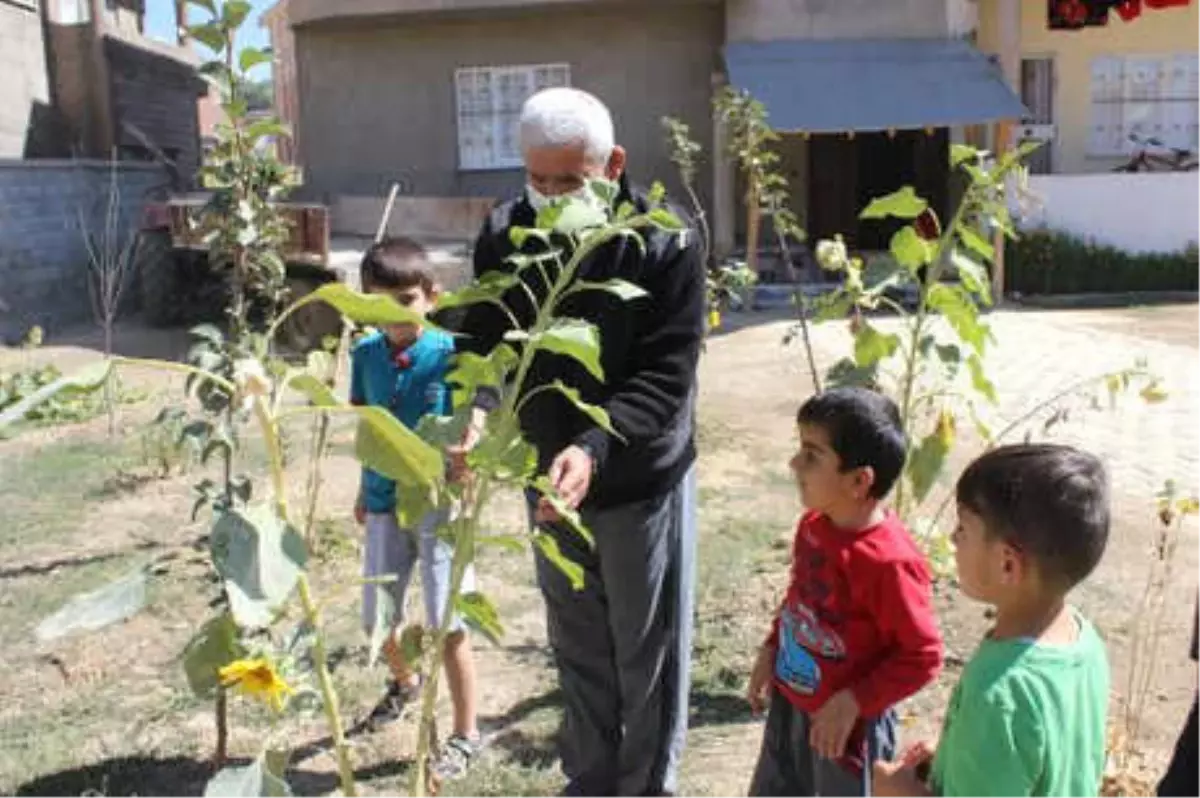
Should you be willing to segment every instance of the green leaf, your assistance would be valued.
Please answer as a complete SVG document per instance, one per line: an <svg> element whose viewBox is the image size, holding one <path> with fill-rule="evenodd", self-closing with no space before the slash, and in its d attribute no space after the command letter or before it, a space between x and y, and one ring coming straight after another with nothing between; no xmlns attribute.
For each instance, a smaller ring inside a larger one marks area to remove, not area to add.
<svg viewBox="0 0 1200 798"><path fill-rule="evenodd" d="M873 389L878 389L878 364L866 367L860 367L852 358L843 358L828 369L826 379L830 387L859 387Z"/></svg>
<svg viewBox="0 0 1200 798"><path fill-rule="evenodd" d="M534 346L557 354L574 358L586 368L588 372L598 380L603 381L604 375L600 360L600 342L598 332L595 326L588 322L576 319L565 318L556 320L550 328L530 338Z"/></svg>
<svg viewBox="0 0 1200 798"><path fill-rule="evenodd" d="M648 215L649 221L661 229L672 232L677 232L687 229L686 225L674 214L661 206L650 211Z"/></svg>
<svg viewBox="0 0 1200 798"><path fill-rule="evenodd" d="M284 381L287 387L304 395L317 407L339 407L343 404L334 394L325 382L307 371L295 371Z"/></svg>
<svg viewBox="0 0 1200 798"><path fill-rule="evenodd" d="M602 282L579 281L572 286L570 293L574 293L578 291L594 290L605 291L614 295L626 302L649 296L643 288L623 279L612 279Z"/></svg>
<svg viewBox="0 0 1200 798"><path fill-rule="evenodd" d="M927 301L930 307L942 313L948 322L962 340L973 348L978 354L982 354L991 333L989 327L981 321L979 312L962 287L939 283L929 290Z"/></svg>
<svg viewBox="0 0 1200 798"><path fill-rule="evenodd" d="M543 531L538 531L533 534L533 541L542 556L558 568L567 579L574 590L579 591L583 589L585 584L584 571L582 567L565 556L561 551L556 539L551 535Z"/></svg>
<svg viewBox="0 0 1200 798"><path fill-rule="evenodd" d="M28 413L52 398L67 398L93 392L101 388L110 378L112 367L111 361L103 360L89 365L74 374L62 376L34 391L24 398L0 412L0 433L22 420Z"/></svg>
<svg viewBox="0 0 1200 798"><path fill-rule="evenodd" d="M365 406L353 408L360 418L355 447L356 457L362 464L381 475L394 480L399 484L429 486L444 475L444 465L441 453L426 443L413 431L404 426L388 409L381 407Z"/></svg>
<svg viewBox="0 0 1200 798"><path fill-rule="evenodd" d="M448 417L434 414L427 414L420 419L415 430L416 434L429 445L439 451L460 442L473 413L473 409L469 404L465 403L458 406L453 415Z"/></svg>
<svg viewBox="0 0 1200 798"><path fill-rule="evenodd" d="M437 310L442 310L484 302L499 302L507 290L518 285L520 278L514 274L492 271L480 276L477 280L457 291L446 293L439 297L437 304Z"/></svg>
<svg viewBox="0 0 1200 798"><path fill-rule="evenodd" d="M188 27L187 32L189 37L199 42L217 54L223 53L228 43L225 32L217 25L212 22Z"/></svg>
<svg viewBox="0 0 1200 798"><path fill-rule="evenodd" d="M588 180L588 189L606 204L611 206L619 191L619 186L616 182L603 178Z"/></svg>
<svg viewBox="0 0 1200 798"><path fill-rule="evenodd" d="M515 226L510 228L509 233L510 240L514 247L521 250L529 239L535 239L541 241L545 246L550 247L550 235L544 230L533 228L519 227ZM516 255L509 256L508 260L511 262Z"/></svg>
<svg viewBox="0 0 1200 798"><path fill-rule="evenodd" d="M42 643L52 641L78 631L94 631L130 618L145 606L146 598L147 574L144 568L140 568L100 588L75 596L56 612L39 623L35 630L35 638Z"/></svg>
<svg viewBox="0 0 1200 798"><path fill-rule="evenodd" d="M498 388L503 385L509 372L516 364L518 359L512 347L506 344L499 344L487 357L466 351L457 353L454 357L451 369L446 376L446 383L456 387L453 404L454 407L461 407L471 402L478 388L485 387Z"/></svg>
<svg viewBox="0 0 1200 798"><path fill-rule="evenodd" d="M951 262L964 286L975 295L986 305L991 305L992 301L990 284L986 268L976 262L955 248L951 256Z"/></svg>
<svg viewBox="0 0 1200 798"><path fill-rule="evenodd" d="M272 62L273 54L271 48L258 48L248 47L241 50L239 57L239 64L242 71L247 72L261 64Z"/></svg>
<svg viewBox="0 0 1200 798"><path fill-rule="evenodd" d="M891 356L896 352L900 344L900 337L895 334L884 334L868 323L864 322L861 329L856 335L854 344L855 362L859 367L870 367Z"/></svg>
<svg viewBox="0 0 1200 798"><path fill-rule="evenodd" d="M914 219L922 213L928 206L927 202L916 195L914 189L910 186L906 186L891 194L874 200L862 211L859 218L865 220L892 217L903 219Z"/></svg>
<svg viewBox="0 0 1200 798"><path fill-rule="evenodd" d="M223 7L222 20L227 29L234 30L240 28L252 9L252 4L246 0L225 0Z"/></svg>
<svg viewBox="0 0 1200 798"><path fill-rule="evenodd" d="M595 547L594 536L584 523L578 510L567 505L557 494L547 476L541 475L534 481L534 487L539 493L554 509L560 518L560 524L577 534L591 548Z"/></svg>
<svg viewBox="0 0 1200 798"><path fill-rule="evenodd" d="M183 667L189 686L197 697L206 698L212 695L219 683L219 669L244 656L246 651L239 641L237 627L229 611L208 620L186 646L182 654Z"/></svg>
<svg viewBox="0 0 1200 798"><path fill-rule="evenodd" d="M938 344L934 348L940 360L948 366L958 366L962 361L962 351L956 344Z"/></svg>
<svg viewBox="0 0 1200 798"><path fill-rule="evenodd" d="M840 288L833 292L819 297L815 304L815 321L819 323L823 322L844 320L854 305L854 297L848 292Z"/></svg>
<svg viewBox="0 0 1200 798"><path fill-rule="evenodd" d="M273 614L289 597L307 560L307 551L303 540L297 531L277 515L270 505L258 505L242 511L230 510L220 514L213 526L210 545L215 568L224 581L231 611L239 626L249 628L263 628L269 624Z"/></svg>
<svg viewBox="0 0 1200 798"><path fill-rule="evenodd" d="M621 441L626 440L613 427L609 414L602 407L587 402L583 400L578 390L567 385L561 380L555 380L549 387L564 395L575 407L585 414L599 427Z"/></svg>
<svg viewBox="0 0 1200 798"><path fill-rule="evenodd" d="M305 299L321 300L331 305L350 320L362 325L378 326L390 324L409 323L431 328L432 324L419 314L400 305L390 295L358 293L339 281L324 284L315 291L307 295Z"/></svg>
<svg viewBox="0 0 1200 798"><path fill-rule="evenodd" d="M392 593L384 584L376 584L372 586L375 591L375 610L369 645L369 667L373 667L376 663L384 645L393 632L396 615L396 607Z"/></svg>
<svg viewBox="0 0 1200 798"><path fill-rule="evenodd" d="M994 405L999 401L995 386L986 375L981 358L976 354L972 354L967 358L967 363L974 389Z"/></svg>
<svg viewBox="0 0 1200 798"><path fill-rule="evenodd" d="M537 450L524 439L514 419L504 419L495 414L488 417L486 430L482 439L468 456L468 464L474 469L481 469L492 473L498 480L525 481L537 468Z"/></svg>
<svg viewBox="0 0 1200 798"><path fill-rule="evenodd" d="M264 756L260 756L249 765L242 767L225 767L214 775L206 785L203 798L256 798L263 796L274 798L292 795L290 788L281 776L269 771Z"/></svg>
<svg viewBox="0 0 1200 798"><path fill-rule="evenodd" d="M647 198L652 205L656 205L663 202L666 196L666 189L664 185L661 181L655 181L652 185L648 193Z"/></svg>
<svg viewBox="0 0 1200 798"><path fill-rule="evenodd" d="M907 468L909 479L913 489L913 500L918 504L924 500L943 471L950 448L944 436L935 431L925 438L910 456Z"/></svg>
<svg viewBox="0 0 1200 798"><path fill-rule="evenodd" d="M420 663L424 657L425 635L423 627L418 624L413 624L406 627L401 631L399 645L402 656L407 663Z"/></svg>
<svg viewBox="0 0 1200 798"><path fill-rule="evenodd" d="M978 159L981 151L972 146L958 143L953 143L950 148L950 161L952 168L968 162L972 162Z"/></svg>
<svg viewBox="0 0 1200 798"><path fill-rule="evenodd" d="M960 238L965 246L986 261L991 262L995 257L995 250L993 245L968 225L961 222L956 229Z"/></svg>
<svg viewBox="0 0 1200 798"><path fill-rule="evenodd" d="M932 259L934 252L934 246L929 242L922 239L911 225L906 225L896 232L893 236L890 243L890 252L899 264L914 274L919 268L928 264Z"/></svg>
<svg viewBox="0 0 1200 798"><path fill-rule="evenodd" d="M189 334L192 338L209 343L215 347L222 347L225 342L224 332L214 324L206 323L192 327L189 331Z"/></svg>
<svg viewBox="0 0 1200 798"><path fill-rule="evenodd" d="M457 611L467 625L484 636L495 645L500 646L504 631L497 609L487 597L478 592L468 592L455 597L454 604Z"/></svg>
<svg viewBox="0 0 1200 798"><path fill-rule="evenodd" d="M263 119L250 124L246 129L246 135L253 143L268 137L281 138L290 138L291 130L286 124L274 119Z"/></svg>
<svg viewBox="0 0 1200 798"><path fill-rule="evenodd" d="M426 486L410 485L396 483L396 507L395 511L398 525L401 529L416 529L430 511L434 509L435 501L434 490Z"/></svg>

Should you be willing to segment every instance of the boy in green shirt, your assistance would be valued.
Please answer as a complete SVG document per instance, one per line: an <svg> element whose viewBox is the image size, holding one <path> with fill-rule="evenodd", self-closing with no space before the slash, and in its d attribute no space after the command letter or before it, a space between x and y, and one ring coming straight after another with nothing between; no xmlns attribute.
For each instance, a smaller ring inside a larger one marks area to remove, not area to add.
<svg viewBox="0 0 1200 798"><path fill-rule="evenodd" d="M1109 672L1104 646L1093 626L1065 601L1068 592L1091 573L1104 552L1109 532L1109 490L1104 467L1094 456L1066 446L1038 444L1003 447L989 452L970 465L956 485L959 522L954 534L959 581L964 594L995 607L995 625L965 668L947 709L939 744L914 745L896 762L875 765L875 795L1014 796L1096 796L1104 769Z"/></svg>

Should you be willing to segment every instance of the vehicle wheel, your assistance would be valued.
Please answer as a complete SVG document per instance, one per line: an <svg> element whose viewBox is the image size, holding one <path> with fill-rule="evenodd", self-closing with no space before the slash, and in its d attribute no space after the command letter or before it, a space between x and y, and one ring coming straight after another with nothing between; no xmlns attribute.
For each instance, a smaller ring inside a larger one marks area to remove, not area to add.
<svg viewBox="0 0 1200 798"><path fill-rule="evenodd" d="M176 325L182 321L184 304L182 300L183 280L177 265L169 234L164 231L150 231L140 233L136 257L140 304L144 319L153 327L166 327Z"/></svg>
<svg viewBox="0 0 1200 798"><path fill-rule="evenodd" d="M322 348L327 337L339 338L342 332L343 322L339 313L324 302L314 302L303 307L288 317L281 326L277 342L282 348L298 353L305 353ZM325 281L308 277L289 277L287 305L291 304L320 287Z"/></svg>

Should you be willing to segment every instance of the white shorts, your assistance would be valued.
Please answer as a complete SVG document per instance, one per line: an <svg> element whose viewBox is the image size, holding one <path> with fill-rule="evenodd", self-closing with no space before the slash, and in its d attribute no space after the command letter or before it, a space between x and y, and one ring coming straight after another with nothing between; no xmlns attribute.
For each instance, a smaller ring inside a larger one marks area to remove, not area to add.
<svg viewBox="0 0 1200 798"><path fill-rule="evenodd" d="M414 569L419 559L425 608L426 626L438 629L449 591L453 550L449 543L437 537L437 530L446 517L445 511L435 511L426 515L416 532L400 529L394 513L368 513L366 517L366 543L363 562L363 578L394 575L396 580L381 584L367 584L363 585L362 624L369 635L375 624L377 590L387 591L393 599L395 609L394 624L399 627L404 619L405 597ZM461 585L461 593L475 591L474 564L468 566ZM461 619L456 613L451 622L450 631L455 632L464 630Z"/></svg>

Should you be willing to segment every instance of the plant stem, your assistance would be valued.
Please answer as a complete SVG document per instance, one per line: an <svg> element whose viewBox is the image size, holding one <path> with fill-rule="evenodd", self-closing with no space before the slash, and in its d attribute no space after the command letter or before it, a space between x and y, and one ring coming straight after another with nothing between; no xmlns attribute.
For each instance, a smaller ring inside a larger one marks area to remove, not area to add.
<svg viewBox="0 0 1200 798"><path fill-rule="evenodd" d="M414 777L412 791L415 796L424 796L429 790L429 758L435 747L434 732L438 687L444 659L445 642L449 635L457 600L467 568L474 558L479 513L485 505L490 491L488 482L485 476L478 486L474 501L464 502L464 511L456 521L454 554L452 559L450 584L439 626L425 658L427 670L423 688Z"/></svg>
<svg viewBox="0 0 1200 798"><path fill-rule="evenodd" d="M228 758L227 694L224 686L218 682L216 690L214 713L216 732L216 741L214 757L214 765L216 769L223 768Z"/></svg>
<svg viewBox="0 0 1200 798"><path fill-rule="evenodd" d="M348 798L357 795L352 764L341 719L337 692L334 688L329 668L319 607L312 597L307 573L301 571L297 584L302 610L309 625L314 631L313 653L313 667L318 679L323 705L337 757L342 795ZM270 464L271 478L277 512L280 518L286 522L287 517L285 476L277 420L270 415L265 398L259 396L254 399L254 410L262 428Z"/></svg>
<svg viewBox="0 0 1200 798"><path fill-rule="evenodd" d="M336 754L342 795L351 798L357 795L353 765L340 714L338 695L334 687L328 665L328 658L321 623L321 614L311 595L307 574L302 572L298 581L298 591L303 612L314 633L312 652L314 670L317 675L325 712Z"/></svg>

